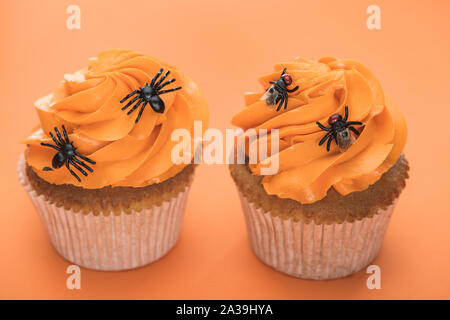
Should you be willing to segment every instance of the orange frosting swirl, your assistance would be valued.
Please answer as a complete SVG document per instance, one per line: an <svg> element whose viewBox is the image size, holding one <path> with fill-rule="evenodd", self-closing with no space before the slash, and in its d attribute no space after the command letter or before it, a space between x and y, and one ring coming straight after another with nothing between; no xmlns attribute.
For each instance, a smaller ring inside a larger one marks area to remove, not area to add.
<svg viewBox="0 0 450 320"><path fill-rule="evenodd" d="M90 59L89 67L65 76L63 80L53 93L38 100L35 105L41 123L23 142L29 146L25 152L26 161L41 178L53 184L70 184L89 189L101 188L107 186L126 186L139 187L161 182L179 173L186 165L173 163L171 159L172 148L179 142L171 140L172 130L182 128L189 130L193 138L194 120L202 121L203 130L207 129L209 116L207 104L204 95L196 84L176 68L148 55L129 50L114 49L102 52L95 58ZM148 104L139 122L135 123L137 111L128 116L121 108L125 105L119 102L129 93L150 82L160 68L171 71L170 78L176 78L175 86L182 86L181 90L164 94L159 97L165 102L165 110L162 114L154 112ZM52 143L49 133L57 126L60 130L63 124L69 133L69 138L80 153L95 161L94 172L85 177L80 175L83 181L79 182L64 168L44 172L43 168L51 165L55 150L41 146L41 142Z"/></svg>
<svg viewBox="0 0 450 320"><path fill-rule="evenodd" d="M403 116L397 107L384 93L377 79L367 67L353 60L340 60L326 56L316 62L300 58L291 63L275 64L275 72L260 78L260 82L266 89L269 85L269 81L277 81L284 67L294 80L289 88L300 86L297 91L289 94L287 110L278 111L269 109L261 98L264 93L248 93L245 97L247 107L233 117L232 124L245 129L279 129L279 152L266 159L261 159L255 164L248 165L254 174L260 174L262 166L278 157L279 169L277 173L263 178L262 183L267 193L282 198L290 198L304 204L315 202L325 197L329 188L333 187L342 195L363 190L378 180L384 172L393 166L401 154L406 141L406 124ZM328 126L327 120L331 114L338 113L344 115L345 105L349 108L349 121L360 121L364 124L362 132L353 145L345 152L341 153L333 141L330 152L327 152L325 145L319 146L318 142L326 133L317 126L316 121ZM271 139L261 136L257 139Z"/></svg>

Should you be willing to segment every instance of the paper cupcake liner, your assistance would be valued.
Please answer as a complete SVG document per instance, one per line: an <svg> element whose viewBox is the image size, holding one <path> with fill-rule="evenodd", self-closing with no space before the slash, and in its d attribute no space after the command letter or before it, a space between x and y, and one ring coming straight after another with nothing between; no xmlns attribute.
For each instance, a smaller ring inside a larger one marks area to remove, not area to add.
<svg viewBox="0 0 450 320"><path fill-rule="evenodd" d="M295 277L318 280L344 277L359 271L370 264L377 256L381 248L384 237L395 203L390 206L385 210L381 210L371 218L365 218L358 221L340 223L342 224L316 225L313 221L309 224L291 219L282 219L258 208L239 192L247 226L249 241L253 250L258 258L268 265L279 271Z"/></svg>
<svg viewBox="0 0 450 320"><path fill-rule="evenodd" d="M59 254L69 261L77 265L91 269L106 271L114 271L131 269L143 266L157 260L169 252L174 246L178 240L182 224L189 187L169 201L165 201L161 205L140 211L122 212L118 214L100 215L78 213L57 206L51 203L42 195L38 195L29 183L25 170L25 162L22 156L19 162L18 172L20 180L30 197L39 215L53 246Z"/></svg>

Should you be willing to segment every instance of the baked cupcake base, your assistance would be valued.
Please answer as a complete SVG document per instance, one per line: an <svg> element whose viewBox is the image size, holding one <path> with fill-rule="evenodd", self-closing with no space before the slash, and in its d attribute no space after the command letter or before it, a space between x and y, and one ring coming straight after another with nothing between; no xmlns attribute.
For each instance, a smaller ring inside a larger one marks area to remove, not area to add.
<svg viewBox="0 0 450 320"><path fill-rule="evenodd" d="M238 188L247 226L249 241L254 252L261 261L279 271L299 278L320 280L344 277L359 271L371 263L379 253L394 207L407 178L409 167L407 162L402 155L395 165L373 185L363 191L343 196L331 188L325 198L312 204L303 205L291 199L282 199L266 193L260 181L263 177L253 175L245 164L236 164L230 165L231 174Z"/></svg>
<svg viewBox="0 0 450 320"><path fill-rule="evenodd" d="M365 218L352 222L325 224L306 223L302 220L284 219L256 207L254 203L249 202L240 192L240 197L246 221L249 241L254 252L261 261L279 271L295 277L318 280L329 279L344 277L359 271L371 263L379 253L383 240L395 203L369 218Z"/></svg>
<svg viewBox="0 0 450 320"><path fill-rule="evenodd" d="M61 256L73 263L86 268L105 271L116 271L137 268L155 261L169 252L177 242L183 221L184 212L190 184L184 186L181 191L160 203L149 206L134 204L134 207L139 206L141 210L115 208L113 212L106 211L102 213L71 208L66 204L59 203L43 192L34 188L27 173L27 168L23 155L18 164L19 179L28 193L39 215L53 246Z"/></svg>

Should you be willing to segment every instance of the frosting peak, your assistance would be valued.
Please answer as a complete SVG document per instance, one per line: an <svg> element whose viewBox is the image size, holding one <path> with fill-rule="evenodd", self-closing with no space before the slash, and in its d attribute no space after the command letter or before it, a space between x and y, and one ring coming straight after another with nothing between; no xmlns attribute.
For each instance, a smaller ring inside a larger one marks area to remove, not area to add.
<svg viewBox="0 0 450 320"><path fill-rule="evenodd" d="M378 180L382 174L394 165L402 152L406 141L406 126L403 116L395 104L385 95L377 79L367 67L353 60L339 60L328 56L317 61L298 58L293 62L275 65L275 72L260 78L260 82L266 89L270 82L279 79L281 71L285 68L292 79L292 86L299 86L298 90L289 94L286 111L282 107L279 112L267 107L265 102L260 100L264 93L248 93L245 97L247 107L233 117L232 124L245 129L279 129L279 153L270 157L278 157L279 169L275 175L265 176L262 181L266 192L284 198L290 198L305 204L317 201L325 197L329 188L333 187L343 195L363 190ZM344 115L345 106L348 106L348 120L364 123L360 134L356 139L354 144L346 151L341 153L336 143L332 142L330 153L324 145L319 146L319 142L325 133L315 122L327 123L330 116L336 113ZM248 165L254 174L261 174L262 162Z"/></svg>
<svg viewBox="0 0 450 320"><path fill-rule="evenodd" d="M171 149L177 143L170 140L173 129L183 128L193 132L194 120L200 120L206 130L209 116L207 104L204 95L195 83L176 68L148 55L129 50L114 49L102 52L97 57L89 59L89 66L72 74L66 74L63 80L52 93L38 100L35 105L41 123L24 142L29 146L25 153L27 162L39 176L50 183L59 184L71 184L91 189L109 186L144 186L163 181L175 175L184 168L184 164L176 165L171 162ZM43 167L48 167L54 155L55 151L41 146L41 143L52 143L49 132L64 125L67 130L68 136L79 152L96 162L94 172L80 182L75 181L67 170L44 171ZM150 106L146 107L138 123L134 123L139 112L128 115L120 101L130 93L149 83L161 68L170 70L171 76L182 89L160 95L165 107L163 114L154 112Z"/></svg>

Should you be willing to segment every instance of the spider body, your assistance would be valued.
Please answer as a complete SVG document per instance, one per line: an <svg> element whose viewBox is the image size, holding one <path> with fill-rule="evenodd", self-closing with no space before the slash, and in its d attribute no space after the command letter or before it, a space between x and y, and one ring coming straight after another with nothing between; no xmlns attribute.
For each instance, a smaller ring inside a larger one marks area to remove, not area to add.
<svg viewBox="0 0 450 320"><path fill-rule="evenodd" d="M154 111L158 113L163 113L165 109L164 102L159 96L165 93L176 91L182 89L179 87L163 90L162 89L169 84L170 84L177 80L173 78L173 79L163 82L171 72L169 70L158 80L164 70L161 68L155 75L150 84L146 83L145 86L133 91L121 100L120 103L123 103L129 99L132 98L121 110L125 110L135 103L133 107L126 113L129 115L135 111L136 109L140 107L139 113L134 123L138 123L147 104L149 104Z"/></svg>
<svg viewBox="0 0 450 320"><path fill-rule="evenodd" d="M52 160L52 167L56 169L59 168L64 165L65 161L66 158L69 157L68 153L66 157L65 152L61 151L56 154L55 155ZM73 154L73 151L70 152Z"/></svg>
<svg viewBox="0 0 450 320"><path fill-rule="evenodd" d="M359 131L352 126L355 125L363 125L363 123L358 121L347 121L348 117L348 108L349 107L345 106L345 113L344 117L337 113L330 116L328 120L329 128L323 126L320 122L316 122L319 127L328 133L319 141L319 146L320 146L327 141L327 151L330 151L331 142L334 140L338 146L340 151L345 152L353 144L355 140L355 136L350 132L353 132L357 136L361 135Z"/></svg>
<svg viewBox="0 0 450 320"><path fill-rule="evenodd" d="M265 100L267 106L275 105L278 104L277 111L281 109L284 103L284 109L288 108L287 107L288 99L288 94L296 91L299 87L297 86L292 89L288 89L288 86L292 84L292 79L291 75L286 73L287 68L284 68L281 75L279 79L275 81L270 81L271 86L267 89L265 93L260 100Z"/></svg>
<svg viewBox="0 0 450 320"><path fill-rule="evenodd" d="M83 168L93 173L93 169L84 162L85 161L95 166L96 162L84 156L76 151L77 149L69 139L64 124L62 127L64 138L61 135L57 127L53 128L56 134L56 138L50 131L49 134L55 144L40 143L42 146L49 147L54 149L59 152L57 152L52 159L52 168L46 167L42 170L47 171L51 171L53 167L53 169L58 169L65 165L71 174L80 182L82 182L78 175L74 172L70 166L71 165L85 176L89 175Z"/></svg>

